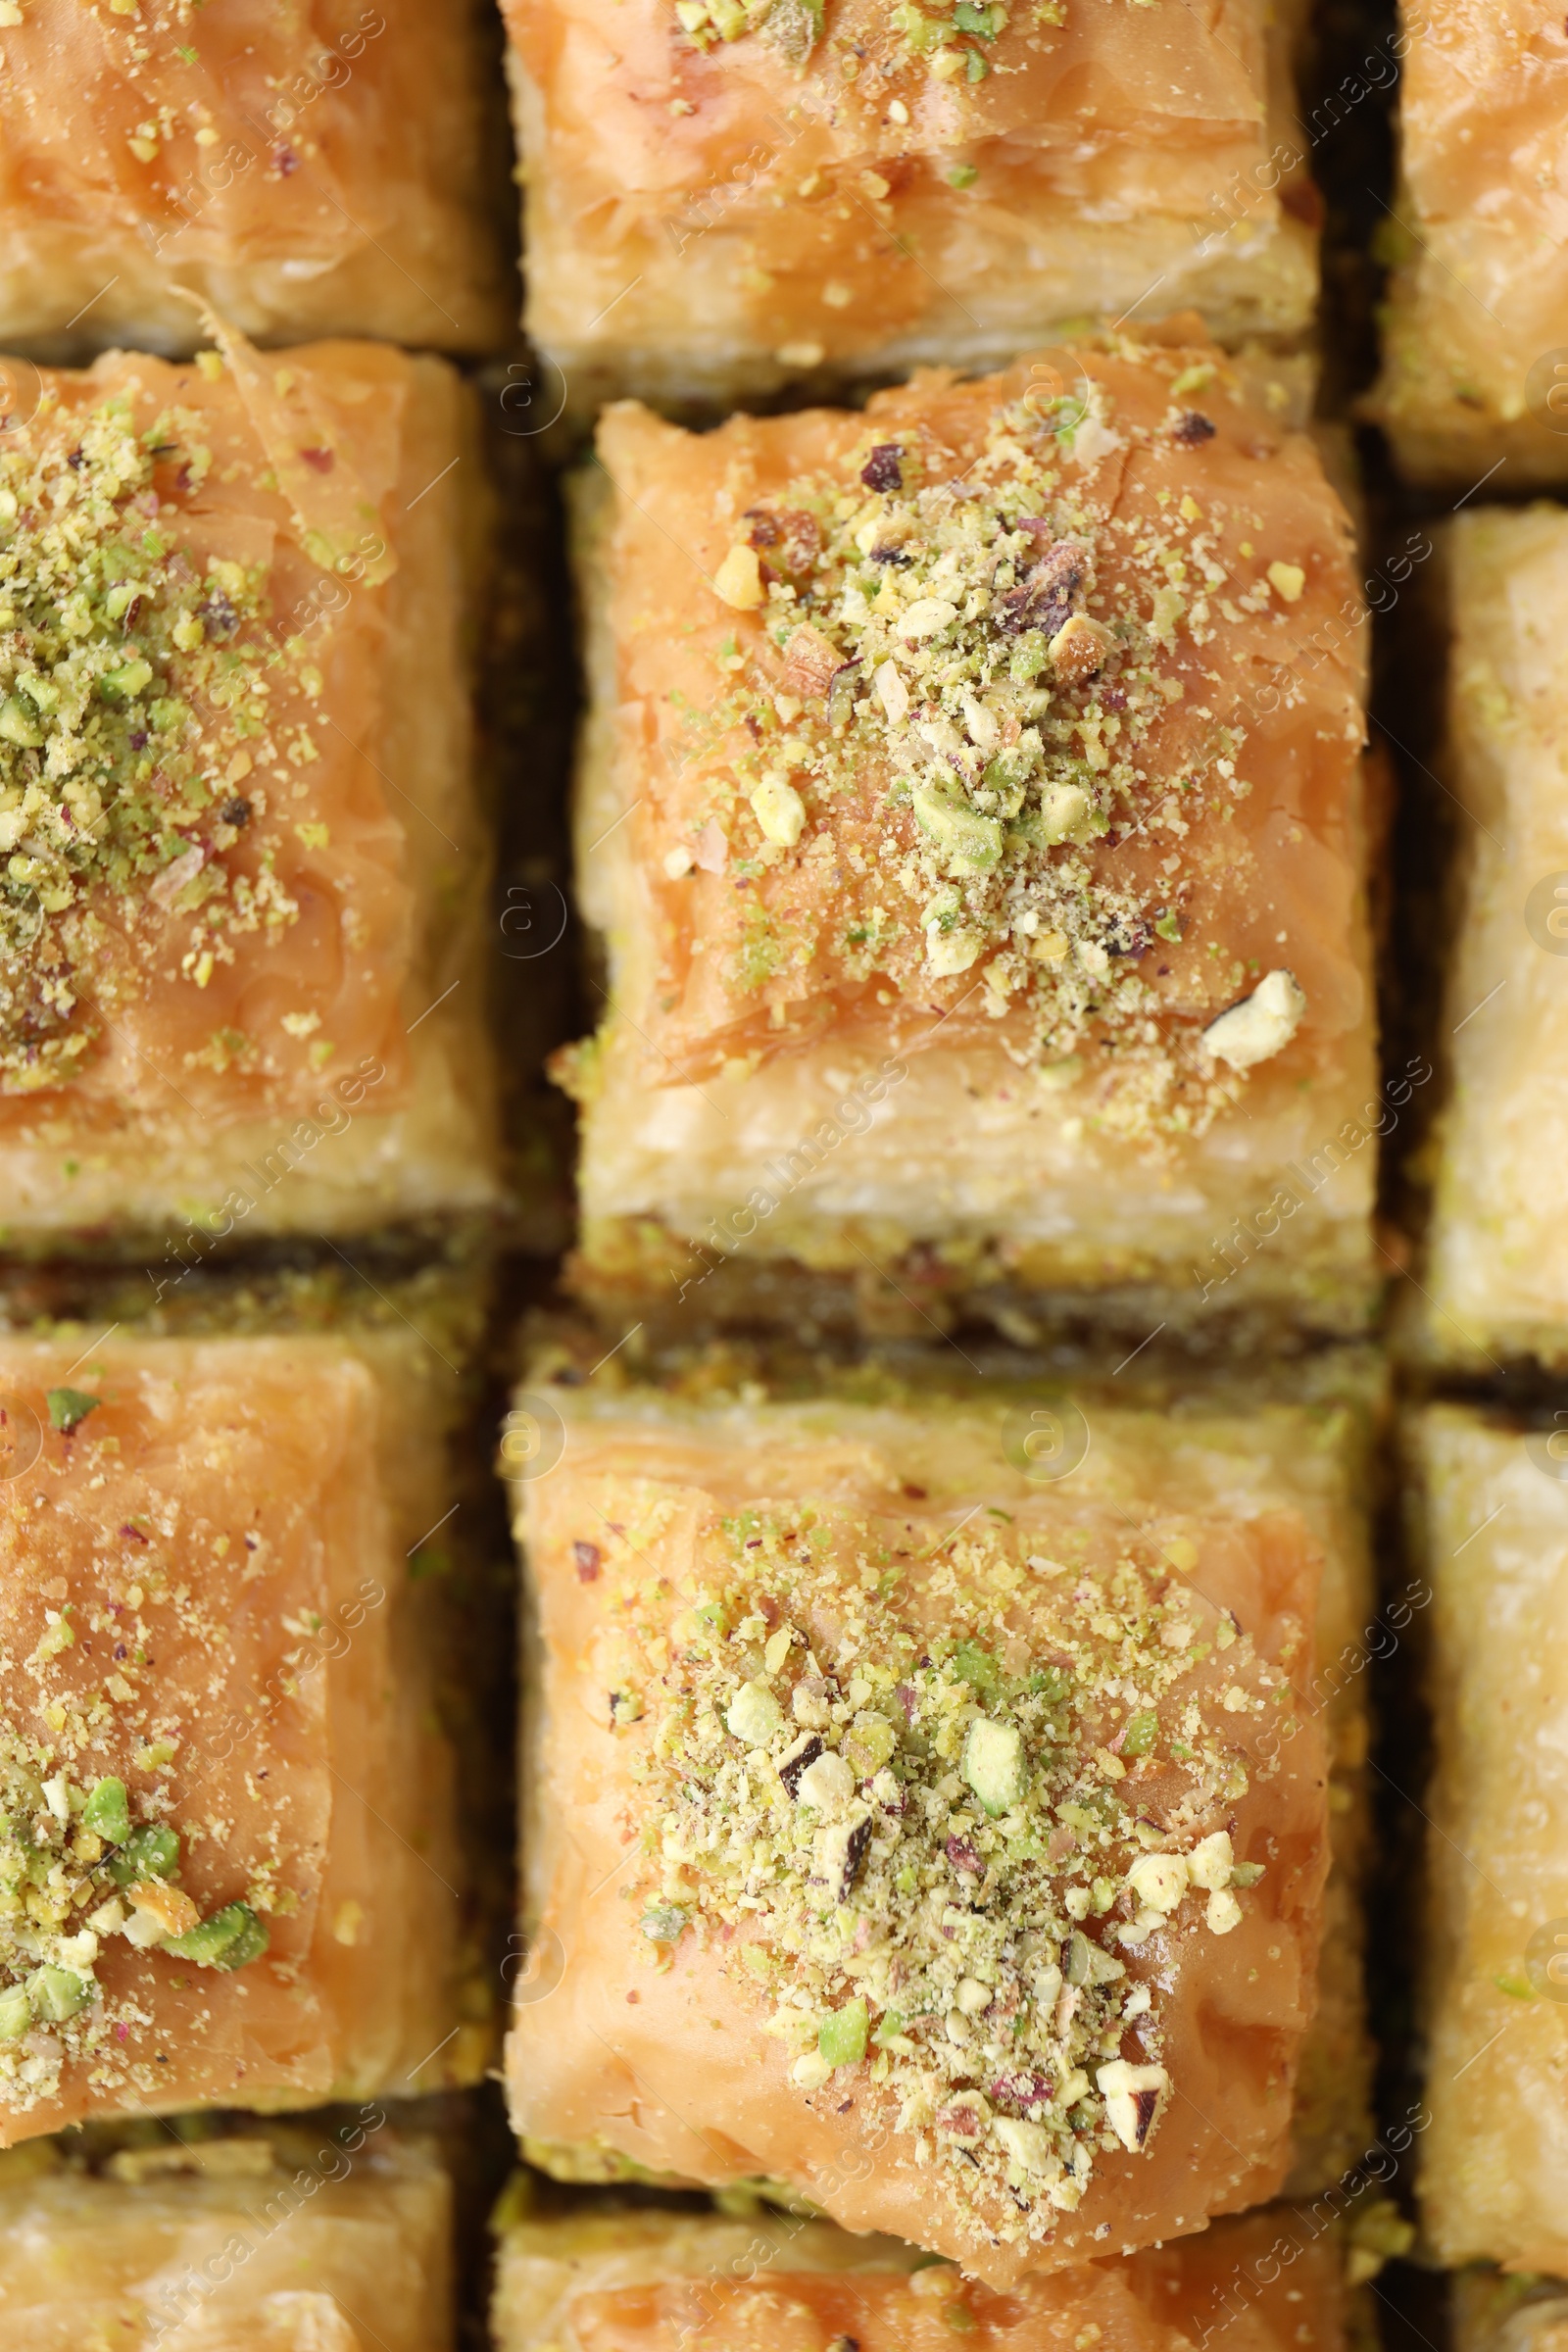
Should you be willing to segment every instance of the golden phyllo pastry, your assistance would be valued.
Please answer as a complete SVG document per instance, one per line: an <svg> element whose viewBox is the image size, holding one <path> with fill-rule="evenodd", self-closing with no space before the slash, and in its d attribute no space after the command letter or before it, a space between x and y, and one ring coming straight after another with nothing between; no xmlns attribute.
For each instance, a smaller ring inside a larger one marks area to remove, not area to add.
<svg viewBox="0 0 1568 2352"><path fill-rule="evenodd" d="M812 2352L853 2343L861 2352L944 2352L956 2333L979 2352L1073 2352L1087 2342L1112 2352L1175 2352L1222 2328L1237 2352L1342 2352L1346 2326L1338 2248L1285 2209L1227 2224L1164 2250L1095 2260L1000 2294L887 2239L855 2238L827 2225L767 2217L733 2221L644 2211L598 2213L585 2208L551 2218L517 2217L503 2226L493 2325L499 2352L678 2352L683 2345L707 2352Z"/></svg>
<svg viewBox="0 0 1568 2352"><path fill-rule="evenodd" d="M1384 371L1373 406L1389 432L1401 469L1419 481L1467 488L1494 471L1497 488L1568 480L1568 348L1563 321L1568 276L1558 177L1568 118L1568 19L1544 0L1420 0L1401 9L1399 96L1401 186L1381 232L1382 258L1394 263L1386 314Z"/></svg>
<svg viewBox="0 0 1568 2352"><path fill-rule="evenodd" d="M221 348L187 366L114 353L85 373L31 376L27 417L0 440L0 1200L12 1245L196 1226L202 1234L348 1230L434 1210L484 1207L497 1198L487 1050L471 950L484 863L472 780L464 612L476 551L469 397L444 363L345 343L266 360L225 329Z"/></svg>
<svg viewBox="0 0 1568 2352"><path fill-rule="evenodd" d="M1437 1354L1485 1370L1512 1354L1532 1354L1559 1366L1568 1356L1568 1256L1555 1204L1568 1136L1568 1100L1559 1070L1568 1040L1568 807L1563 793L1562 745L1568 710L1557 617L1568 610L1568 515L1552 505L1513 511L1475 509L1447 525L1441 553L1449 630L1445 783L1464 810L1459 907L1443 1028L1450 1090L1440 1127L1426 1299L1425 1345Z"/></svg>
<svg viewBox="0 0 1568 2352"><path fill-rule="evenodd" d="M36 2143L0 2167L0 2321L8 2352L148 2352L174 2345L181 2352L448 2352L452 2341L449 2178L430 2144L398 2134L377 2103L320 2119L318 2127L259 2127L217 2138L192 2133L188 2120L175 2137L95 2150L92 2165L51 2143Z"/></svg>
<svg viewBox="0 0 1568 2352"><path fill-rule="evenodd" d="M1568 2272L1567 2163L1559 2123L1563 2004L1568 1997L1568 1854L1555 1828L1568 1797L1561 1730L1568 1689L1568 1445L1561 1420L1525 1433L1459 1406L1440 1405L1421 1413L1414 1429L1423 1568L1433 1590L1431 1692L1437 1770L1425 1802L1431 1822L1427 2132L1421 2142L1421 2193L1427 2236L1440 2260L1451 2266L1488 2258L1513 2271Z"/></svg>
<svg viewBox="0 0 1568 2352"><path fill-rule="evenodd" d="M11 1340L0 1348L0 2142L95 2116L218 2105L279 2108L466 2080L482 2058L460 2029L459 1885L450 1761L420 1659L405 1554L446 1508L433 1377L417 1342L258 1341L108 1341L100 1349Z"/></svg>
<svg viewBox="0 0 1568 2352"><path fill-rule="evenodd" d="M1277 2191L1291 2163L1293 2084L1315 1995L1329 1832L1323 1720L1310 1684L1324 1562L1322 1509L1249 1452L1245 1424L1179 1429L1155 1416L933 1396L922 1405L679 1405L661 1396L605 1398L526 1399L509 1433L544 1652L527 1754L530 1970L515 2010L508 2076L518 2132L615 2151L654 2172L716 2184L761 2175L788 2183L834 2219L949 2254L993 2285L1188 2232Z"/></svg>
<svg viewBox="0 0 1568 2352"><path fill-rule="evenodd" d="M484 177L489 147L483 21L474 0L449 0L436 18L415 0L10 0L0 12L0 344L74 354L121 340L175 354L199 339L190 288L217 302L244 330L270 341L348 332L459 352L480 352L505 340L512 298Z"/></svg>
<svg viewBox="0 0 1568 2352"><path fill-rule="evenodd" d="M802 374L827 381L943 360L996 366L1044 341L1061 322L1195 307L1217 336L1295 338L1309 326L1316 296L1316 202L1290 116L1289 16L1250 0L1222 0L1200 18L1166 0L1132 11L1117 0L1040 6L974 0L679 0L673 11L639 0L609 14L590 0L505 0L525 184L529 333L559 371L550 397L585 408L608 393L732 402Z"/></svg>
<svg viewBox="0 0 1568 2352"><path fill-rule="evenodd" d="M1335 1327L1363 1315L1372 1280L1368 1215L1379 1122L1363 898L1367 859L1361 786L1363 620L1347 519L1310 444L1188 323L1171 339L1062 351L975 383L932 372L852 414L820 410L690 435L630 404L608 412L584 496L579 568L590 618L591 698L577 809L579 899L609 946L612 998L600 1036L563 1068L583 1108L581 1292L609 1309L731 1314L906 1312L916 1331L959 1302L1097 1301L1151 1326L1249 1305Z"/></svg>

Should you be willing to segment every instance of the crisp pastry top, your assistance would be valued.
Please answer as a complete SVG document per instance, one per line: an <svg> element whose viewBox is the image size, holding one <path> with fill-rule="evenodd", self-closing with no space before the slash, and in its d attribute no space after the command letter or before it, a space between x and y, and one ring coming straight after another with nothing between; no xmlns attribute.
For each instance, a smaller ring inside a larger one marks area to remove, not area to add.
<svg viewBox="0 0 1568 2352"><path fill-rule="evenodd" d="M318 1929L333 1795L320 1750L327 1712L321 1663L352 1641L339 1622L346 1601L361 1624L388 1595L374 1579L357 1590L330 1554L354 1558L370 1522L344 1470L376 1444L370 1373L352 1359L302 1361L299 1348L260 1342L238 1349L191 1346L107 1354L74 1374L9 1360L0 1415L0 2113L11 2120L65 2099L65 2114L168 2101L168 2085L215 2070L228 2089L270 2053L309 2051L318 2022L299 1985ZM235 1971L245 1976L240 2003L216 1989Z"/></svg>
<svg viewBox="0 0 1568 2352"><path fill-rule="evenodd" d="M178 335L181 304L159 300L160 290L196 278L260 332L359 323L438 347L485 347L503 327L506 305L473 158L482 149L476 33L467 0L452 0L437 17L412 0L7 0L0 8L0 209L9 247L0 280L40 331L74 330L102 341L106 317ZM70 300L47 312L64 271Z"/></svg>
<svg viewBox="0 0 1568 2352"><path fill-rule="evenodd" d="M40 1094L71 1097L74 1111L179 1098L207 1119L289 1108L366 1054L385 1056L397 1091L404 1052L399 995L410 956L411 895L402 874L403 830L362 747L379 728L386 627L382 586L396 565L383 505L399 476L407 362L368 346L323 346L287 362L266 361L228 335L188 367L113 353L84 374L17 375L29 406L0 442L0 1125L35 1114Z"/></svg>
<svg viewBox="0 0 1568 2352"><path fill-rule="evenodd" d="M1004 1478L1006 1505L896 1481L862 1435L792 1448L775 1438L733 1464L674 1428L572 1427L568 1469L527 1486L530 1548L551 1666L533 1868L587 2023L569 2028L561 2009L523 2009L514 2082L572 2132L587 2121L558 2065L574 2032L598 2071L631 2034L690 2056L677 2111L703 2122L702 2151L732 2143L856 2227L880 2227L960 2257L996 2281L1072 2259L1081 2234L1123 2244L1198 2227L1250 2168L1280 2167L1289 2118L1294 2040L1308 2018L1326 1840L1321 1728L1298 1709L1292 1675L1307 1670L1321 1554L1294 1511L1137 1515L1112 1503L1050 1501ZM1211 2143L1208 2036L1228 2015L1241 2031L1224 2087L1226 2141ZM850 2204L837 2140L845 2115L874 2163L876 2186ZM608 2087L603 2128L613 2140L622 2089ZM608 1982L603 2020L585 1969ZM733 2048L706 2030L722 2012Z"/></svg>
<svg viewBox="0 0 1568 2352"><path fill-rule="evenodd" d="M1204 216L1230 166L1245 168L1257 150L1265 79L1263 11L1250 0L1222 0L1200 15L1164 0L1133 10L1117 0L678 0L673 12L640 5L608 12L594 0L505 0L509 27L530 76L551 92L553 141L564 165L588 155L629 189L653 193L725 182L731 167L787 154L791 179L842 161L879 159L884 186L859 189L861 206L908 194L930 172L925 159L1003 139L1026 151L1034 174L1077 201Z"/></svg>
<svg viewBox="0 0 1568 2352"><path fill-rule="evenodd" d="M1568 25L1563 11L1538 0L1440 0L1422 8L1420 29L1408 43L1400 74L1401 168L1419 216L1429 221L1473 222L1544 234L1560 246L1568 230Z"/></svg>
<svg viewBox="0 0 1568 2352"><path fill-rule="evenodd" d="M615 800L584 810L596 837L630 806L602 861L634 858L651 923L596 893L626 958L622 1002L658 1052L690 1078L756 1064L837 1030L903 1050L999 1040L1021 1065L1103 1079L1108 1119L1134 1133L1200 1131L1263 1059L1307 1079L1366 1013L1355 933L1362 618L1346 517L1306 438L1282 426L1213 347L1171 340L1057 352L974 383L928 371L856 415L820 412L686 436L631 404L608 412L600 461L621 495L605 541L620 769Z"/></svg>

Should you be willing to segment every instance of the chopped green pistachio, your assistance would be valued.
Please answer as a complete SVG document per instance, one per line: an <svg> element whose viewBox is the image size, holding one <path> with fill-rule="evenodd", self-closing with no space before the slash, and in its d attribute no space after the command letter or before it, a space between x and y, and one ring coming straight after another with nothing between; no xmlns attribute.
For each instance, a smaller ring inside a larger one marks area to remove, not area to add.
<svg viewBox="0 0 1568 2352"><path fill-rule="evenodd" d="M231 1902L181 1935L165 1939L163 1948L175 1957L227 1971L234 1971L262 1955L269 1948L270 1935L264 1921L244 1902Z"/></svg>
<svg viewBox="0 0 1568 2352"><path fill-rule="evenodd" d="M725 1716L726 1726L733 1735L752 1747L764 1747L781 1727L783 1718L778 1702L764 1685L748 1682L738 1691Z"/></svg>
<svg viewBox="0 0 1568 2352"><path fill-rule="evenodd" d="M1002 2214L1009 2243L1050 2235L1132 2113L1152 2130L1109 2055L1132 2021L1152 2066L1163 2049L1165 1982L1125 1959L1149 1940L1151 1909L1195 1936L1229 1932L1228 1892L1208 1892L1209 1911L1183 1893L1223 1876L1236 1747L1221 1696L1192 1685L1209 1644L1162 1638L1191 1605L1152 1534L1110 1566L1058 1565L1033 1556L1027 1523L984 1510L897 1539L848 1506L810 1504L782 1517L755 1505L720 1523L731 1560L722 1587L728 1637L627 1657L649 1703L650 1832L641 1931L660 1945L689 1934L782 2049L783 2077L808 2098L825 2089L837 2068L863 2064L899 2103L899 2134L928 2133L934 2181L969 2213ZM1177 1723L1193 1734L1181 1833L1167 1837L1137 1812L1125 1752L1129 1704L1159 1733L1148 1752L1169 1753ZM1283 1686L1238 1634L1226 1669L1268 1692ZM911 1537L936 1614L906 1613ZM790 1628L790 1641L767 1650L766 1628ZM759 1644L769 1656L766 1682L755 1677Z"/></svg>
<svg viewBox="0 0 1568 2352"><path fill-rule="evenodd" d="M61 1387L47 1391L46 1402L51 1426L58 1432L70 1434L99 1406L102 1399L70 1387Z"/></svg>
<svg viewBox="0 0 1568 2352"><path fill-rule="evenodd" d="M1020 1800L1024 1786L1023 1739L1017 1728L983 1717L977 1717L968 1730L962 1764L963 1777L993 1818L1008 1811Z"/></svg>
<svg viewBox="0 0 1568 2352"><path fill-rule="evenodd" d="M949 872L982 871L997 864L1003 854L1003 830L1000 822L977 812L956 787L923 782L914 785L909 798L917 822L946 856Z"/></svg>
<svg viewBox="0 0 1568 2352"><path fill-rule="evenodd" d="M90 1998L91 1986L73 1972L54 1965L45 1965L33 1971L26 1981L25 1995L34 2017L41 2023L62 2023L74 2016Z"/></svg>
<svg viewBox="0 0 1568 2352"><path fill-rule="evenodd" d="M31 2030L32 2012L24 1985L15 1984L0 1990L0 2042L18 2040Z"/></svg>
<svg viewBox="0 0 1568 2352"><path fill-rule="evenodd" d="M1138 1757L1150 1753L1154 1745L1158 1731L1158 1716L1151 1710L1132 1715L1128 1720L1121 1745L1121 1754L1125 1757Z"/></svg>
<svg viewBox="0 0 1568 2352"><path fill-rule="evenodd" d="M834 2068L856 2065L864 2060L868 2036L868 2011L864 1999L855 1999L823 2018L819 2025L817 2042L820 2055Z"/></svg>
<svg viewBox="0 0 1568 2352"><path fill-rule="evenodd" d="M1003 1688L1001 1675L994 1656L978 1644L965 1640L955 1650L952 1663L956 1673L974 1688L985 1700L992 1701L999 1697Z"/></svg>
<svg viewBox="0 0 1568 2352"><path fill-rule="evenodd" d="M82 1812L83 1826L112 1845L123 1845L132 1834L125 1784L116 1777L106 1777L97 1783L88 1796Z"/></svg>
<svg viewBox="0 0 1568 2352"><path fill-rule="evenodd" d="M972 186L979 177L978 168L971 164L957 164L948 170L946 176L949 185L957 190L963 190Z"/></svg>
<svg viewBox="0 0 1568 2352"><path fill-rule="evenodd" d="M109 1875L120 1886L127 1886L142 1879L172 1877L180 1860L180 1842L176 1833L163 1825L150 1825L134 1831L106 1865Z"/></svg>
<svg viewBox="0 0 1568 2352"><path fill-rule="evenodd" d="M680 1937L688 1924L688 1914L678 1906L659 1902L648 1907L639 1923L642 1933L652 1941L662 1943L673 1943Z"/></svg>

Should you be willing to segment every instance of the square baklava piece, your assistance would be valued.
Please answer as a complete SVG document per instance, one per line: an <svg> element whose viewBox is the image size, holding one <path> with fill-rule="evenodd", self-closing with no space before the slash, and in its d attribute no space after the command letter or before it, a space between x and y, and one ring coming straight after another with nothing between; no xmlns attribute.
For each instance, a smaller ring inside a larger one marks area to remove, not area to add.
<svg viewBox="0 0 1568 2352"><path fill-rule="evenodd" d="M91 2117L221 2105L266 2110L438 2086L483 2068L483 2029L466 2023L460 1948L463 1880L450 1751L434 1718L425 1626L406 1555L450 1507L435 1384L449 1379L415 1339L107 1340L94 1351L44 1340L0 1342L0 2141L11 2143Z"/></svg>
<svg viewBox="0 0 1568 2352"><path fill-rule="evenodd" d="M375 2103L306 2126L248 2126L214 2137L192 2132L187 2118L177 2134L120 2145L36 2142L0 2163L0 2319L9 2352L187 2344L204 2352L448 2352L453 2340L450 2179L432 2142L398 2132Z"/></svg>
<svg viewBox="0 0 1568 2352"><path fill-rule="evenodd" d="M1448 1092L1438 1124L1421 1346L1441 1358L1484 1373L1511 1356L1531 1355L1557 1367L1568 1361L1568 1251L1556 1206L1568 1135L1568 1098L1559 1072L1568 1050L1568 829L1559 758L1568 695L1560 659L1560 620L1568 614L1568 514L1540 504L1520 511L1477 510L1457 516L1442 536L1443 597L1449 637L1443 782L1462 812L1443 1043Z"/></svg>
<svg viewBox="0 0 1568 2352"><path fill-rule="evenodd" d="M469 394L446 364L362 343L314 346L277 363L228 331L191 366L113 353L85 372L30 374L27 412L0 441L0 1191L8 1246L129 1245L177 1227L210 1239L297 1231L334 1234L431 1214L489 1209L499 1195L476 935L486 858L471 770L468 604L483 538Z"/></svg>
<svg viewBox="0 0 1568 2352"><path fill-rule="evenodd" d="M216 302L246 331L270 342L343 333L472 354L506 343L512 300L486 167L494 161L487 28L478 0L451 0L435 15L413 0L331 0L323 7L293 0L116 0L85 10L73 0L14 0L0 12L0 346L70 358L120 340L172 354L192 349L199 325L192 290Z"/></svg>
<svg viewBox="0 0 1568 2352"><path fill-rule="evenodd" d="M1435 1736L1435 1775L1426 1796L1430 1915L1426 1947L1429 2127L1422 2140L1420 2188L1426 2235L1441 2262L1452 2266L1489 2259L1511 2272L1568 2274L1568 2159L1560 2131L1563 2003L1568 1997L1568 1855L1559 1827L1568 1798L1564 1754L1568 1691L1568 1445L1561 1418L1527 1431L1463 1406L1437 1405L1418 1415L1412 1431L1417 1535L1431 1591L1429 1690Z"/></svg>
<svg viewBox="0 0 1568 2352"><path fill-rule="evenodd" d="M1129 12L1120 0L1034 6L802 0L632 0L610 16L587 0L505 0L524 188L528 332L551 365L550 399L588 409L610 394L728 406L801 376L826 384L938 361L994 367L1047 340L1065 320L1146 318L1191 305L1220 339L1295 340L1309 328L1317 293L1317 201L1291 108L1290 11L1231 0L1199 18L1170 6Z"/></svg>
<svg viewBox="0 0 1568 2352"><path fill-rule="evenodd" d="M1494 473L1494 490L1568 481L1568 356L1563 323L1568 278L1556 182L1568 102L1568 21L1542 0L1496 0L1481 9L1459 0L1404 0L1400 27L1386 48L1399 68L1400 185L1380 228L1378 258L1392 265L1384 315L1384 366L1371 409L1389 432L1400 469L1418 482L1459 490Z"/></svg>
<svg viewBox="0 0 1568 2352"><path fill-rule="evenodd" d="M1358 1678L1317 1679L1321 1653L1360 1612L1364 1564L1336 1414L1279 1407L1230 1421L1027 1394L822 1392L810 1402L555 1388L521 1399L506 1438L539 1626L524 1757L527 1970L508 2045L512 2116L525 2142L564 2141L704 2184L771 2180L853 2230L879 2230L952 2257L993 2285L1184 2234L1320 2173L1331 2137L1316 2115L1317 2154L1298 2145L1293 2096L1315 2007L1332 1816L1327 1781L1348 1717L1327 1702Z"/></svg>
<svg viewBox="0 0 1568 2352"><path fill-rule="evenodd" d="M809 2347L854 2344L862 2352L897 2352L962 2334L997 2352L1076 2352L1102 2340L1132 2352L1175 2352L1241 2322L1244 2341L1260 2352L1342 2352L1347 2334L1341 2248L1309 2219L1283 2208L1231 2222L1161 2250L1095 2259L1000 2293L887 2238L854 2237L828 2224L763 2215L730 2219L645 2209L530 2212L521 2196L503 2205L492 2327L498 2352L673 2352L683 2345Z"/></svg>
<svg viewBox="0 0 1568 2352"><path fill-rule="evenodd" d="M967 1305L1013 1319L1036 1302L1152 1327L1251 1312L1340 1329L1364 1319L1374 1284L1368 1215L1380 1126L1364 898L1370 852L1361 779L1363 621L1348 520L1309 441L1188 321L1165 339L1065 350L977 382L931 371L856 413L814 411L689 434L631 404L608 412L581 503L579 576L589 618L591 694L577 808L579 901L608 949L610 991L598 1038L560 1065L582 1109L580 1295L626 1319L905 1315L916 1332Z"/></svg>

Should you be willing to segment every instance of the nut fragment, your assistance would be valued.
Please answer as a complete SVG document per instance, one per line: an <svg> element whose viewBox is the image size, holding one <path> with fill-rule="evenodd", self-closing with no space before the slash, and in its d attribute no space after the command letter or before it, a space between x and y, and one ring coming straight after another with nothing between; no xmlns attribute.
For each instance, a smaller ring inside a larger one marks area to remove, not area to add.
<svg viewBox="0 0 1568 2352"><path fill-rule="evenodd" d="M1212 1055L1239 1070L1248 1069L1277 1054L1292 1040L1306 1010L1307 999L1292 972L1282 967L1270 971L1250 995L1219 1015L1203 1032L1203 1042Z"/></svg>

